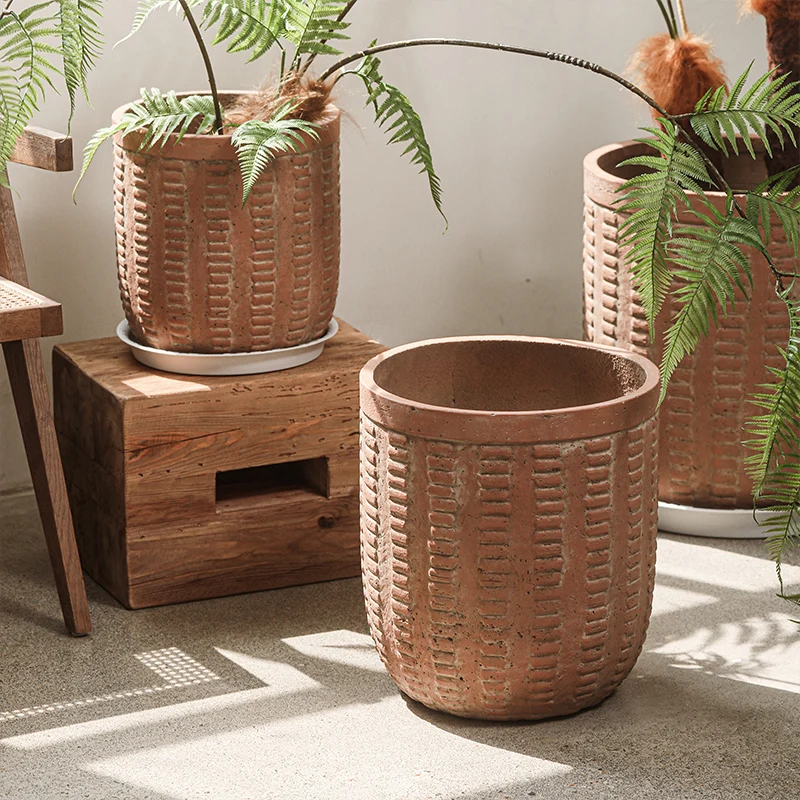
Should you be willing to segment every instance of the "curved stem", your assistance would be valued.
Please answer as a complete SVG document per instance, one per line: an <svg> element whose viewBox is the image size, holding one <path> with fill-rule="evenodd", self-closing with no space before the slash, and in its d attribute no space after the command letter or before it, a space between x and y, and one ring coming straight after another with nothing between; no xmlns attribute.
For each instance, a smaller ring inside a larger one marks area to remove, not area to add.
<svg viewBox="0 0 800 800"><path fill-rule="evenodd" d="M639 97L665 118L669 119L670 115L652 98L634 84L605 68L591 62L569 55L553 52L480 41L442 38L427 38L401 41L370 47L341 59L321 74L319 80L324 82L340 69L349 64L373 54L412 47L427 46L452 46L482 49L520 54L567 64L601 75L614 81Z"/></svg>
<svg viewBox="0 0 800 800"><path fill-rule="evenodd" d="M319 80L324 82L336 72L351 63L373 54L412 47L423 46L455 46L507 52L541 58L577 67L603 76L619 84L643 100L665 119L674 123L690 140L695 137L679 124L678 118L670 114L651 97L636 85L607 69L596 64L572 56L553 52L471 40L445 39L415 39L374 46L341 59L322 74ZM734 210L740 217L747 219L745 211L738 202L731 187L706 153L692 141L709 169L709 174L721 190L732 193ZM783 278L765 248L763 252L778 287L783 287Z"/></svg>
<svg viewBox="0 0 800 800"><path fill-rule="evenodd" d="M189 6L187 0L177 0L181 6L199 47L205 66L207 74L214 105L215 112L214 133L222 134L223 129L222 112L217 85L208 51L203 40L198 26L192 14Z"/></svg>

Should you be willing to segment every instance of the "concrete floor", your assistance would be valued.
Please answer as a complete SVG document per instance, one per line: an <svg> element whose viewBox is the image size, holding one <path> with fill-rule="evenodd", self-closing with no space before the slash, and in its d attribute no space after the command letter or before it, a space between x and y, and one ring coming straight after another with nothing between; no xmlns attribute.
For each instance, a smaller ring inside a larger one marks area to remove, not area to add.
<svg viewBox="0 0 800 800"><path fill-rule="evenodd" d="M93 798L100 800L267 800L399 800L606 799L741 798L793 800L800 797L800 767L796 750L800 728L800 637L789 606L775 599L775 575L761 543L661 536L654 613L644 654L621 689L600 707L566 719L526 724L484 724L450 718L403 699L384 672L367 636L359 582L344 581L135 612L125 611L93 582L87 585L96 633L86 639L71 639L64 633L32 496L0 498L0 797L10 799ZM800 583L800 566L788 566L785 577Z"/></svg>

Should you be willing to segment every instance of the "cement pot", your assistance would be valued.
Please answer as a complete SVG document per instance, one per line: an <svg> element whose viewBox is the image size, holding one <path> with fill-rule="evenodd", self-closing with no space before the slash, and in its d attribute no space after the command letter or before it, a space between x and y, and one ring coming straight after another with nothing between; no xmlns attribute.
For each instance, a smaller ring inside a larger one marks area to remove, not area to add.
<svg viewBox="0 0 800 800"><path fill-rule="evenodd" d="M361 372L361 530L363 586L372 638L389 673L402 692L430 707L460 716L500 720L541 718L567 714L601 703L628 675L642 649L650 614L655 565L658 369L646 359L628 352L575 342L521 337L483 337L425 341L391 350L370 361Z"/></svg>
<svg viewBox="0 0 800 800"><path fill-rule="evenodd" d="M756 409L745 402L751 392L772 378L766 368L782 366L778 346L785 346L788 335L788 317L783 303L774 293L774 283L764 258L752 251L751 265L754 281L749 302L737 291L736 307L725 317L721 317L693 354L686 357L674 374L660 413L660 500L670 504L723 509L752 509L752 484L743 465L748 452L742 445L743 424ZM628 142L609 145L589 153L584 162L585 218L584 235L584 335L588 341L622 347L660 361L664 333L678 306L670 297L656 323L656 346L650 340L644 310L633 287L624 251L619 247L619 229L624 218L613 209L622 182L635 174L634 168L616 166L622 161L650 150L644 145ZM761 143L754 140L760 160L754 161L747 155L725 162L726 179L738 188L752 188L767 176ZM792 250L780 226L772 229L770 253L778 268L791 273L795 267ZM723 194L709 191L708 196L720 211L725 209ZM690 223L694 219L683 211L680 221Z"/></svg>
<svg viewBox="0 0 800 800"><path fill-rule="evenodd" d="M142 345L179 352L219 353L261 351L298 345L324 336L332 317L338 288L340 241L339 153L339 110L330 105L318 141L307 138L304 152L280 155L257 182L246 205L242 208L242 181L230 135L187 135L178 145L172 136L164 147L140 153L141 133L115 137L115 197L117 264L123 307L133 335ZM115 123L126 110L124 106L114 113ZM228 102L236 95L226 94L222 102Z"/></svg>

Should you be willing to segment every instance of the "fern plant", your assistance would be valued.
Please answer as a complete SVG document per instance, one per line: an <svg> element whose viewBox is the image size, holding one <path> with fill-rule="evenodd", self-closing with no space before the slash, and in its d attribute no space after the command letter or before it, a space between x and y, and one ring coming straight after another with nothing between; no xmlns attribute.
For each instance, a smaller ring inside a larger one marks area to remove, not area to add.
<svg viewBox="0 0 800 800"><path fill-rule="evenodd" d="M8 186L7 165L25 127L40 108L48 90L55 90L55 80L63 81L70 101L70 121L74 112L77 93L86 93L87 75L99 54L102 42L99 24L102 13L102 0L45 0L18 10L14 0L6 0L0 12L0 185Z"/></svg>
<svg viewBox="0 0 800 800"><path fill-rule="evenodd" d="M140 0L129 36L139 31L152 12L163 7L179 12L189 25L202 55L209 81L210 95L194 95L180 99L173 93L162 94L158 89L142 90L142 95L115 124L97 131L85 148L80 182L102 142L118 133L127 133L138 128L148 131L142 145L145 150L161 144L172 134L178 142L187 133L231 133L242 171L243 199L246 203L250 190L277 153L298 151L318 127L316 120L305 120L293 112L292 87L299 87L316 56L341 56L337 45L349 40L347 15L356 3L337 0ZM224 45L229 53L247 53L250 62L277 50L279 54L279 78L272 90L276 102L268 118L226 123L209 54L201 31L213 31L212 45ZM357 75L364 83L379 125L388 130L391 142L403 144L414 163L427 175L433 201L441 213L441 186L419 115L414 110L406 95L379 75L380 60L366 53L359 68L341 71L331 85L346 75ZM340 71L337 63L329 74Z"/></svg>
<svg viewBox="0 0 800 800"><path fill-rule="evenodd" d="M661 129L649 129L652 138L639 140L651 147L655 154L627 160L626 164L648 168L648 172L624 182L619 209L629 215L621 231L621 243L630 247L634 280L643 302L651 328L669 293L677 300L678 309L666 332L661 364L663 401L670 378L683 357L693 351L712 323L732 309L737 290L746 296L754 278L745 248L755 249L768 261L778 295L786 306L790 322L781 370L772 370L774 382L761 388L749 401L764 412L753 417L746 425L746 446L753 451L746 464L755 485L755 501L770 510L764 523L768 531L767 547L776 564L781 596L800 605L800 595L786 593L780 564L789 551L800 546L800 303L794 285L799 273L778 271L768 251L773 220L780 224L797 260L800 223L800 188L792 188L800 166L772 177L744 194L744 207L710 159L696 146L698 142L725 155L739 152L739 141L754 159L756 154L750 136L754 132L771 156L771 141L796 145L800 118L800 98L785 76L762 75L748 86L749 67L727 94L723 89L707 93L691 114L673 116L663 113ZM709 189L725 192L725 212L719 211L706 196ZM684 206L694 218L692 225L677 225L677 211ZM690 207L687 190L698 194L700 209ZM694 137L686 134L687 120Z"/></svg>

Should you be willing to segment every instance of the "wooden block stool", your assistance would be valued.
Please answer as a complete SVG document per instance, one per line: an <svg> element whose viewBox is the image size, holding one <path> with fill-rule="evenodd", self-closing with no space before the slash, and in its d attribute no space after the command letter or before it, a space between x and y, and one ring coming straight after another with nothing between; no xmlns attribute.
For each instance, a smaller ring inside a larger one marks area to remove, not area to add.
<svg viewBox="0 0 800 800"><path fill-rule="evenodd" d="M39 338L63 333L61 305L29 290L27 276L11 190L0 185L0 336L49 554L66 627L74 635L84 635L92 631L84 583L74 533L43 364ZM70 138L32 127L26 130L18 144L12 160L25 164L56 171L72 170L72 144Z"/></svg>
<svg viewBox="0 0 800 800"><path fill-rule="evenodd" d="M139 608L359 575L360 569L358 525L358 374L363 364L385 348L344 323L316 361L295 369L258 376L210 378L172 375L143 368L117 338L63 345L54 351L54 381L56 422L83 563L87 572L128 608Z"/></svg>

